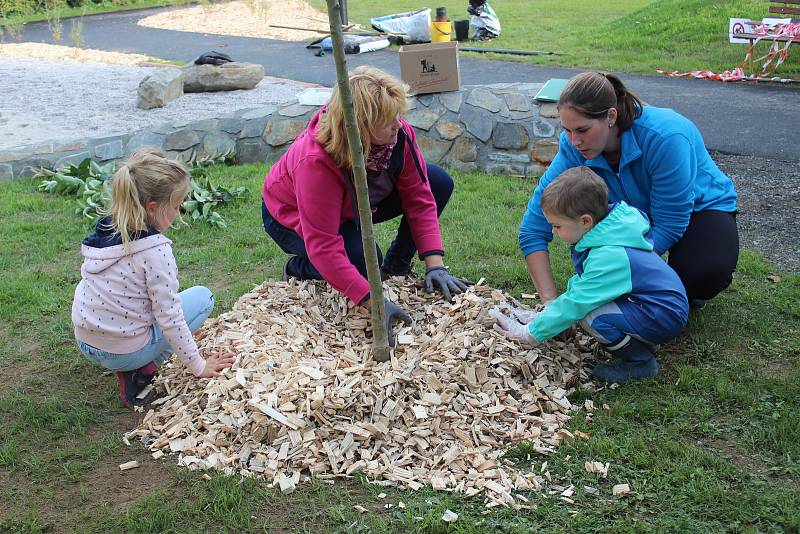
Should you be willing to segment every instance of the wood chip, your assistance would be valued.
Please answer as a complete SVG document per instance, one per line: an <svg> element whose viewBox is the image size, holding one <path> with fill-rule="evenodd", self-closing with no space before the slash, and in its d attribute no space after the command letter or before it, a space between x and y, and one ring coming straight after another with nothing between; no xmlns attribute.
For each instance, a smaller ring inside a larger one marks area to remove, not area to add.
<svg viewBox="0 0 800 534"><path fill-rule="evenodd" d="M449 523L455 522L458 518L459 517L457 513L450 511L452 510L446 509L442 516L442 520Z"/></svg>
<svg viewBox="0 0 800 534"><path fill-rule="evenodd" d="M630 493L630 488L629 484L618 484L613 486L612 491L612 495L616 496L619 495Z"/></svg>
<svg viewBox="0 0 800 534"><path fill-rule="evenodd" d="M590 435L584 432L577 430L573 433L575 438L585 441L589 441L590 439Z"/></svg>
<svg viewBox="0 0 800 534"><path fill-rule="evenodd" d="M151 393L154 388L153 384L148 384L137 396L136 394L136 399L140 399L138 400L144 399Z"/></svg>
<svg viewBox="0 0 800 534"><path fill-rule="evenodd" d="M409 334L403 334L405 335L400 335L396 336L396 343L399 345L410 345L414 343L414 336Z"/></svg>
<svg viewBox="0 0 800 534"><path fill-rule="evenodd" d="M412 411L417 419L426 419L427 417L427 412L424 406L420 405L415 405L412 407Z"/></svg>
<svg viewBox="0 0 800 534"><path fill-rule="evenodd" d="M119 470L123 471L129 470L132 469L140 467L138 461L134 460L119 465Z"/></svg>
<svg viewBox="0 0 800 534"><path fill-rule="evenodd" d="M153 459L157 460L163 457L165 454L163 451L159 450L156 451L151 454L151 455Z"/></svg>
<svg viewBox="0 0 800 534"><path fill-rule="evenodd" d="M585 462L585 467L586 471L590 473L594 473L600 475L600 477L604 478L607 476L610 465L608 462L604 464L601 462L596 461L590 462Z"/></svg>
<svg viewBox="0 0 800 534"><path fill-rule="evenodd" d="M294 492L295 488L295 483L293 478L287 476L282 472L278 474L276 480L279 485L280 489L283 494L290 494Z"/></svg>
<svg viewBox="0 0 800 534"><path fill-rule="evenodd" d="M510 445L525 441L539 454L549 455L562 440L581 436L562 430L574 408L567 397L573 383L589 382L578 347L589 346L585 337L576 344L553 341L531 349L523 348L494 331L487 310L503 303L519 306L511 296L483 284L474 285L447 304L440 295L427 293L413 279L393 278L384 284L386 296L404 307L415 321L398 332L398 343L391 360L380 364L371 359L369 314L321 281L265 282L240 297L231 310L206 321L197 339L201 353L233 351L237 356L234 368L213 379L192 378L176 360L163 365L154 386L164 393L127 437L145 438L154 452L174 452L179 464L190 469L216 469L231 476L265 478L287 493L309 478L299 474L307 471L325 483L361 472L374 483L418 490L426 486L471 495L486 493L486 507L520 505L520 491L540 491L551 484L552 474L518 471L501 458Z"/></svg>

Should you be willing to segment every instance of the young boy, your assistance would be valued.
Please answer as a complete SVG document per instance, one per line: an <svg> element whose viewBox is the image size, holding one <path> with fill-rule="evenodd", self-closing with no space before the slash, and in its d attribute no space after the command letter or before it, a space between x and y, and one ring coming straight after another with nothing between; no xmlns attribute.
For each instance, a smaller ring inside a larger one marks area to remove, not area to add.
<svg viewBox="0 0 800 534"><path fill-rule="evenodd" d="M651 227L645 214L623 202L608 205L608 189L603 180L587 167L578 167L565 171L544 190L541 200L542 210L555 235L571 245L572 258L577 274L570 279L566 290L525 324L502 313L496 309L489 313L499 321L495 328L511 339L534 344L542 342L569 328L577 321L616 358L610 363L596 364L593 373L600 380L621 383L632 379L651 378L658 373L658 365L652 351L653 345L666 342L678 335L687 322L689 306L684 288L677 274L653 250L653 244L646 238Z"/></svg>

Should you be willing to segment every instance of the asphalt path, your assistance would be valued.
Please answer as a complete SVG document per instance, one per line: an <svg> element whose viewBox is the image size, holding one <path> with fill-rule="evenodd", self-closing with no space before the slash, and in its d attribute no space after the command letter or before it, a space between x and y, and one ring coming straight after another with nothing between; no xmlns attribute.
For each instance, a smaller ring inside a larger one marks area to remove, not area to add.
<svg viewBox="0 0 800 534"><path fill-rule="evenodd" d="M694 121L702 132L708 148L725 153L800 162L800 85L736 83L724 84L716 81L672 78L658 75L619 74L628 87L649 104L674 109ZM305 43L163 30L137 26L136 21L163 8L87 16L83 20L83 46L102 50L143 54L162 59L189 61L206 51L217 50L226 53L238 61L264 64L267 75L331 86L337 81L332 54L319 57L305 47ZM542 83L551 78L568 78L580 70L548 67L462 56L459 61L463 86L510 82ZM399 76L399 57L395 48L358 55L347 55L348 66L371 65ZM49 43L54 42L45 22L26 24L22 41ZM790 55L789 61L798 61Z"/></svg>

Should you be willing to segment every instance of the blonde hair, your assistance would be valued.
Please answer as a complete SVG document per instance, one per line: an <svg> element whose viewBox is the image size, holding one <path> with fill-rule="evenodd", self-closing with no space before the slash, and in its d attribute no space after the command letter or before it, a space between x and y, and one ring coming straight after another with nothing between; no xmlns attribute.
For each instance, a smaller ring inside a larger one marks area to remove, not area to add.
<svg viewBox="0 0 800 534"><path fill-rule="evenodd" d="M616 124L621 132L630 128L634 121L641 115L644 104L636 95L630 92L619 78L611 74L595 72L585 72L572 77L561 93L557 108L568 107L587 117L595 119L602 119L607 116L609 109L616 108L617 112Z"/></svg>
<svg viewBox="0 0 800 534"><path fill-rule="evenodd" d="M545 188L540 199L540 206L543 212L547 212L553 215L574 219L578 219L585 214L591 215L595 224L601 221L606 215L608 211L608 189L605 181L588 167L582 166L569 169L562 173Z"/></svg>
<svg viewBox="0 0 800 534"><path fill-rule="evenodd" d="M351 93L365 158L368 158L377 130L392 122L396 116L405 112L408 107L406 87L401 81L379 69L367 66L360 66L349 73ZM344 122L343 103L337 84L333 91L331 99L326 111L321 117L315 135L315 139L340 167L352 168L352 164Z"/></svg>
<svg viewBox="0 0 800 534"><path fill-rule="evenodd" d="M111 203L106 213L111 215L111 223L114 232L119 234L126 249L130 249L131 237L146 231L154 221L148 220L146 205L152 201L158 202L158 214L162 213L172 204L186 196L190 187L190 173L181 163L167 159L162 151L155 149L141 149L134 153L116 172L111 179Z"/></svg>

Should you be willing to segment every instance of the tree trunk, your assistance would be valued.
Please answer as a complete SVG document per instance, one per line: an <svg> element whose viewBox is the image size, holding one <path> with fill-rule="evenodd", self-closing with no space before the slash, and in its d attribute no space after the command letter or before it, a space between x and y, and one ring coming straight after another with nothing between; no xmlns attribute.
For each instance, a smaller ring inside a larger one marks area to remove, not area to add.
<svg viewBox="0 0 800 534"><path fill-rule="evenodd" d="M373 337L372 357L381 362L389 360L391 356L385 318L386 316L382 286L375 243L362 144L355 113L346 64L339 0L327 0L329 18L339 93L343 104L344 119L354 176L364 254L370 290L371 308L371 322Z"/></svg>

